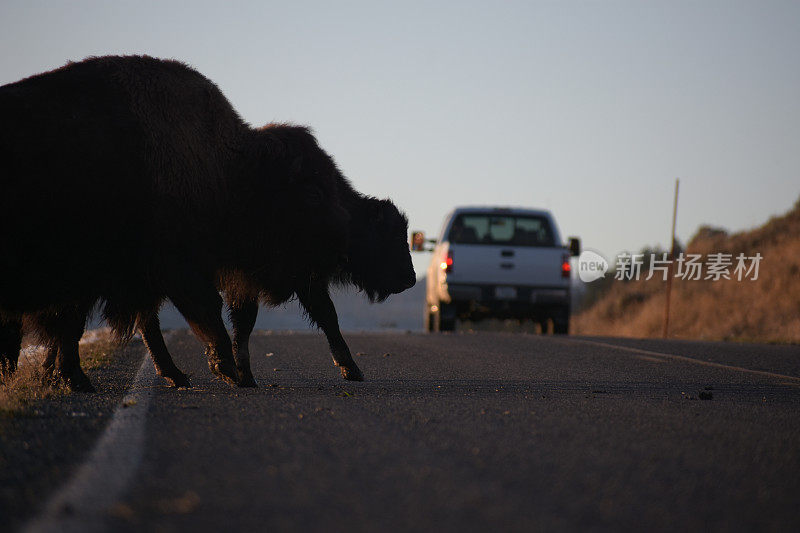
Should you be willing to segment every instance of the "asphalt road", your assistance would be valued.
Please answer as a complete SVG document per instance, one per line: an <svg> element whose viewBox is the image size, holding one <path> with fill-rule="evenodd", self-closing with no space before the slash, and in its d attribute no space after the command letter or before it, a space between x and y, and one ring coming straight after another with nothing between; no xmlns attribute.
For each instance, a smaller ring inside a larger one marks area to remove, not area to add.
<svg viewBox="0 0 800 533"><path fill-rule="evenodd" d="M254 373L261 386L254 390L234 389L210 376L199 345L188 332L175 332L167 341L179 366L191 375L195 387L189 390L170 389L152 375L150 362L140 367L143 348L133 344L120 359L116 373L92 376L101 393L70 396L40 419L14 422L1 445L7 453L24 439L29 451L15 450L5 466L19 469L19 475L2 478L9 523L24 530L293 531L680 530L800 530L800 346L622 340L485 333L442 335L404 334L351 334L346 336L367 381L358 384L341 380L331 362L323 336L315 334L256 334L251 343ZM60 445L47 440L70 441L72 450L42 466L34 450ZM77 424L63 419L75 407L90 413ZM26 495L14 494L14 478L27 487ZM50 426L58 437L40 436L39 432Z"/></svg>

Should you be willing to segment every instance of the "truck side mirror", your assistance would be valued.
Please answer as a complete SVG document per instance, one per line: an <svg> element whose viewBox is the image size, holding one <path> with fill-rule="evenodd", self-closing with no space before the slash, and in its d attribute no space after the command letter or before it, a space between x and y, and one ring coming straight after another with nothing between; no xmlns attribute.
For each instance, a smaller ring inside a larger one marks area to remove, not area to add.
<svg viewBox="0 0 800 533"><path fill-rule="evenodd" d="M569 244L568 248L572 257L576 257L580 255L581 251L581 246L580 239L575 237L569 237Z"/></svg>
<svg viewBox="0 0 800 533"><path fill-rule="evenodd" d="M421 231L415 231L411 233L410 244L410 250L416 252L425 251L425 244L426 242L425 237L425 233Z"/></svg>

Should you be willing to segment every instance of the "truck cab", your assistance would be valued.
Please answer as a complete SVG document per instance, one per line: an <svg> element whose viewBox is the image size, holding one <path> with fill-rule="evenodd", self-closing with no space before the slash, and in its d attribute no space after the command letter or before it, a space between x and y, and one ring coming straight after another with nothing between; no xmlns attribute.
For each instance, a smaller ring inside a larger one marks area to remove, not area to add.
<svg viewBox="0 0 800 533"><path fill-rule="evenodd" d="M552 320L554 333L567 334L569 329L570 305L570 257L581 253L578 239L571 239L569 247L564 245L552 214L547 210L503 207L459 207L447 215L428 268L424 328L428 331L453 331L458 320L478 321L487 318L530 319L541 324L544 333Z"/></svg>

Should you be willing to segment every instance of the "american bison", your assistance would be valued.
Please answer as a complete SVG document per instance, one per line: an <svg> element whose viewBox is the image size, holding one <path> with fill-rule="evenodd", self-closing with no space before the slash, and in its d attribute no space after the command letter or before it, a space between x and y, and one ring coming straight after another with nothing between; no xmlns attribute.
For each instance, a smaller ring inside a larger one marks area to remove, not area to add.
<svg viewBox="0 0 800 533"><path fill-rule="evenodd" d="M340 332L329 290L330 284L349 283L364 291L371 301L381 301L414 285L415 278L407 243L407 221L391 201L363 195L354 190L307 128L277 123L254 129L243 121L214 83L183 63L142 56L92 58L0 87L0 361L8 371L16 366L22 320L51 347L47 363L73 390L94 390L79 365L78 346L88 315L97 308L122 341L140 331L160 374L181 386L189 382L173 363L162 339L156 312L167 297L174 303L204 345L210 369L223 380L242 386L254 385L246 348L259 300L273 306L296 296L312 321L326 333L335 363L347 380L363 379ZM226 299L234 325L233 344L223 324L221 292Z"/></svg>

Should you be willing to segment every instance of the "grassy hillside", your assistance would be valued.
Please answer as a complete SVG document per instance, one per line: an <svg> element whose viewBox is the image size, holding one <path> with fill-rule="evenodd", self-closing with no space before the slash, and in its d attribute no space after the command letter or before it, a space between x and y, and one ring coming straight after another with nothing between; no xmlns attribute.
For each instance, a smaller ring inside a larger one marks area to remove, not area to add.
<svg viewBox="0 0 800 533"><path fill-rule="evenodd" d="M700 228L688 244L686 253L702 253L704 262L708 253L743 253L747 256L762 255L757 281L745 280L694 281L675 279L673 284L670 319L670 338L758 341L800 342L800 199L793 209L783 216L775 217L759 228L734 234L706 226ZM587 309L573 317L572 330L575 334L639 337L660 337L662 333L666 284L658 274L650 281L613 281L606 293Z"/></svg>

